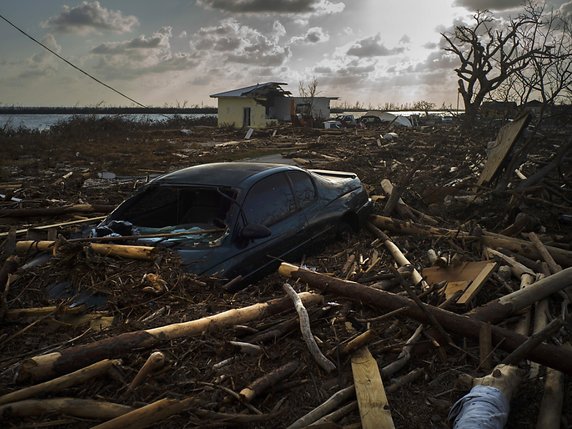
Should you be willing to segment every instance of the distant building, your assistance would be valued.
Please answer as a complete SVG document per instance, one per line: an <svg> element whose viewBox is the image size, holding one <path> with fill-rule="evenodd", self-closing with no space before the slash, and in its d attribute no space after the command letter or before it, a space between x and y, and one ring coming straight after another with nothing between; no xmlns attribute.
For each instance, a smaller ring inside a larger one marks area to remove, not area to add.
<svg viewBox="0 0 572 429"><path fill-rule="evenodd" d="M529 112L533 114L536 118L538 118L541 112L543 107L543 103L541 101L537 100L532 100L524 104L524 110ZM549 113L547 112L545 111L545 113Z"/></svg>
<svg viewBox="0 0 572 429"><path fill-rule="evenodd" d="M514 102L504 102L492 101L490 102L483 102L480 108L480 114L482 118L491 119L501 119L512 118L516 115L518 111L518 105Z"/></svg>
<svg viewBox="0 0 572 429"><path fill-rule="evenodd" d="M277 82L268 82L210 95L210 97L218 99L218 126L222 126L262 128L280 122L290 121L294 115L307 115L311 109L311 116L317 119L327 119L330 115L330 100L338 97L315 97L311 98L297 97L292 97L290 92L281 87L288 84Z"/></svg>

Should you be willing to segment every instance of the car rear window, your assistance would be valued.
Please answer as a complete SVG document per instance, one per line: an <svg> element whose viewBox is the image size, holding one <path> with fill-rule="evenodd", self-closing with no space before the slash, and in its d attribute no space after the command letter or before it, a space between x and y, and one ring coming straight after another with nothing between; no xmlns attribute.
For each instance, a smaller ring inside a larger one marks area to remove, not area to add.
<svg viewBox="0 0 572 429"><path fill-rule="evenodd" d="M287 173L291 180L295 198L300 208L304 208L308 206L315 200L316 196L314 185L310 177L306 173L299 171L292 171Z"/></svg>

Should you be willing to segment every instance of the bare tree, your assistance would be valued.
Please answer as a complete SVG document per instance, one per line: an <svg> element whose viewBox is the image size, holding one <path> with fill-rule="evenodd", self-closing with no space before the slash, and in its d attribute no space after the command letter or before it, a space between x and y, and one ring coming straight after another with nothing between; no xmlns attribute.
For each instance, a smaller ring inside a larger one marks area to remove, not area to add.
<svg viewBox="0 0 572 429"><path fill-rule="evenodd" d="M304 115L311 118L316 119L318 118L314 118L314 103L315 97L319 94L317 89L319 83L316 77L312 77L312 78L309 82L299 81L299 94L304 100Z"/></svg>
<svg viewBox="0 0 572 429"><path fill-rule="evenodd" d="M473 25L460 25L455 27L453 33L441 33L447 44L445 50L455 55L460 60L460 66L454 70L458 76L459 92L464 102L467 120L473 119L485 98L518 72L528 67L534 56L543 52L542 47L532 46L524 46L521 40L523 33L535 32L540 24L540 17L528 9L516 18L511 18L504 27L489 11L479 11L473 17Z"/></svg>

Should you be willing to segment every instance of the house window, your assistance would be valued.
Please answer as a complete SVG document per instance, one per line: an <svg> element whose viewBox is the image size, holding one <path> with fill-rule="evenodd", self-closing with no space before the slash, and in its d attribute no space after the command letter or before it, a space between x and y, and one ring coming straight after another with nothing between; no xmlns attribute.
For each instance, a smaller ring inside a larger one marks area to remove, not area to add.
<svg viewBox="0 0 572 429"><path fill-rule="evenodd" d="M251 108L249 107L245 107L243 110L243 127L249 127L251 124Z"/></svg>

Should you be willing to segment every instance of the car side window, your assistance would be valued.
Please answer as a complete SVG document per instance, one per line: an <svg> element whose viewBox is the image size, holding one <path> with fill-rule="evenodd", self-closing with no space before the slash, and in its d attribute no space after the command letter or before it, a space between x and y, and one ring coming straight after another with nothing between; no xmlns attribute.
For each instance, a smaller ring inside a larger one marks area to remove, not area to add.
<svg viewBox="0 0 572 429"><path fill-rule="evenodd" d="M291 180L295 198L300 208L304 208L308 206L315 200L316 196L316 192L312 181L308 174L300 171L292 171L287 173Z"/></svg>
<svg viewBox="0 0 572 429"><path fill-rule="evenodd" d="M263 179L252 187L247 196L243 208L248 224L261 224L266 226L270 226L285 218L296 211L296 204L289 184L285 174L279 173Z"/></svg>

